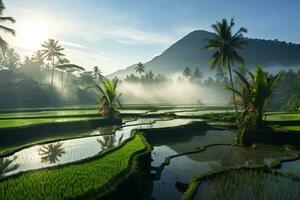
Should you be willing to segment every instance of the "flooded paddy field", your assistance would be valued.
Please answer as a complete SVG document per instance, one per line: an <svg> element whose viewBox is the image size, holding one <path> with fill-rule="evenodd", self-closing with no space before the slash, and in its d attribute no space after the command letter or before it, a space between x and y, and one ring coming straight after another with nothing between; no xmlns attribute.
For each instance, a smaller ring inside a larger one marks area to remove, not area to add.
<svg viewBox="0 0 300 200"><path fill-rule="evenodd" d="M241 167L264 166L271 169L274 163L286 158L295 157L297 150L291 152L280 146L256 144L252 147L244 147L236 145L237 130L224 128L222 122L210 122L211 127L203 120L194 118L188 119L183 117L196 116L209 113L218 113L233 112L228 108L208 109L200 107L171 107L163 106L152 108L137 108L123 109L120 113L129 113L130 117L123 118L121 124L111 125L105 125L83 131L80 134L57 138L37 140L35 144L30 144L14 151L8 155L3 154L0 159L0 177L9 180L17 174L29 174L46 168L50 171L58 167L71 166L79 162L84 162L117 148L123 148L122 146L132 140L133 130L137 130L137 134L143 135L143 130L153 131L158 133L156 139L144 137L151 146L149 170L144 172L150 174L149 198L160 200L169 199L180 199L186 191L194 177L221 170ZM193 199L214 199L223 196L229 200L231 196L239 199L267 198L278 199L286 198L291 199L299 198L299 180L281 174L291 174L295 177L300 177L300 161L296 159L292 161L283 162L276 170L279 174L260 171L235 171L210 177L198 184L197 192L193 195ZM48 123L50 119L57 120L61 119L70 120L74 118L64 118L63 116L87 114L97 114L96 110L68 110L25 112L16 114L10 113L0 113L0 124L9 124L6 120L31 122L31 120L46 120L42 123ZM167 115L160 117L150 117L154 114L164 114L173 112L177 117ZM200 126L191 131L189 127L193 127L194 123L207 124L201 128ZM93 117L87 118L74 117L78 120L89 120ZM159 129L164 129L164 135L159 135ZM280 194L285 190L289 191L289 195ZM278 195L272 194L272 190L278 190ZM38 119L26 119L30 117L38 117ZM12 119L4 119L9 117Z"/></svg>

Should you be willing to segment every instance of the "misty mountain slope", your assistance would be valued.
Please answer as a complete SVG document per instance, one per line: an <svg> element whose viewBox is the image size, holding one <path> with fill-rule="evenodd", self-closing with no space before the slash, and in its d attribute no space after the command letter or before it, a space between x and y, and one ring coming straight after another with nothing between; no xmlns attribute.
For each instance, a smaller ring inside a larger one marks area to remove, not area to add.
<svg viewBox="0 0 300 200"><path fill-rule="evenodd" d="M206 44L206 39L210 38L214 35L208 31L198 30L190 33L172 45L160 55L155 57L150 61L144 64L147 70L151 70L155 73L167 75L173 74L182 71L184 67L189 67L193 68L198 67L203 72L207 74L211 74L209 59L213 52L202 49ZM286 68L300 66L300 45L272 40L254 39L246 38L248 45L240 53L245 60L248 67L252 68L258 64L262 64L266 67L279 67ZM123 78L127 75L134 72L134 67L137 65L132 65L123 70L119 70L109 76L111 77L116 76Z"/></svg>

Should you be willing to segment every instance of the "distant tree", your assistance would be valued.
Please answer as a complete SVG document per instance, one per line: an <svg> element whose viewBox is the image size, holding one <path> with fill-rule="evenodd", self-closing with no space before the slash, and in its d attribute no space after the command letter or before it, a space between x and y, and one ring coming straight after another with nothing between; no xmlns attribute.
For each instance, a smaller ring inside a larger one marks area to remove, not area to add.
<svg viewBox="0 0 300 200"><path fill-rule="evenodd" d="M54 68L60 69L58 70L63 71L67 73L67 77L63 85L61 93L63 93L66 87L69 80L70 74L74 73L75 72L82 71L86 70L84 68L74 64L61 64L63 65L58 65Z"/></svg>
<svg viewBox="0 0 300 200"><path fill-rule="evenodd" d="M3 54L1 58L1 64L2 68L6 68L10 70L15 71L20 63L20 57L18 53L12 48L6 48L3 53Z"/></svg>
<svg viewBox="0 0 300 200"><path fill-rule="evenodd" d="M199 70L196 66L195 70L192 75L192 79L198 81L202 79L203 77L203 73L199 71Z"/></svg>
<svg viewBox="0 0 300 200"><path fill-rule="evenodd" d="M5 8L5 6L2 0L0 0L0 22L4 22L8 21L12 23L15 23L16 22L14 18L12 17L3 17L2 15ZM0 47L2 51L2 55L8 47L8 45L6 41L0 36ZM2 25L0 25L0 30L4 31L11 34L15 36L15 30Z"/></svg>
<svg viewBox="0 0 300 200"><path fill-rule="evenodd" d="M34 53L32 56L32 61L34 61L40 68L45 64L44 61L44 57L41 50L39 50L35 52Z"/></svg>
<svg viewBox="0 0 300 200"><path fill-rule="evenodd" d="M154 73L150 70L151 71L146 72L145 76L141 78L144 79L141 81L149 82L153 82L155 77Z"/></svg>
<svg viewBox="0 0 300 200"><path fill-rule="evenodd" d="M183 71L183 77L188 78L192 76L192 71L189 67L185 67Z"/></svg>
<svg viewBox="0 0 300 200"><path fill-rule="evenodd" d="M233 84L232 73L231 68L235 60L242 65L244 65L244 61L242 57L238 54L238 50L243 48L247 43L244 37L243 38L243 33L247 33L247 29L243 28L243 27L239 29L236 33L233 33L233 28L235 24L234 22L234 18L232 18L229 23L226 19L222 19L222 21L212 25L214 31L214 35L212 39L208 39L208 44L204 48L209 50L213 50L216 52L211 56L212 64L212 69L214 69L221 66L228 69L230 77L231 86L233 89ZM233 98L235 105L235 109L237 113L238 111L235 95L233 91Z"/></svg>
<svg viewBox="0 0 300 200"><path fill-rule="evenodd" d="M129 76L128 74L124 80L128 82L134 82L132 83L137 82L140 80L138 77L131 73Z"/></svg>
<svg viewBox="0 0 300 200"><path fill-rule="evenodd" d="M140 61L135 68L136 72L140 74L141 76L144 72L145 74L145 67L144 66Z"/></svg>
<svg viewBox="0 0 300 200"><path fill-rule="evenodd" d="M53 81L55 66L55 59L56 57L59 61L62 57L66 56L61 52L64 50L58 43L60 41L52 39L48 39L48 41L45 41L42 45L43 48L42 53L44 57L45 58L50 61L52 62L52 67L51 82L51 86L53 86Z"/></svg>
<svg viewBox="0 0 300 200"><path fill-rule="evenodd" d="M58 66L64 66L64 64L70 64L70 61L66 58L61 58L56 62L58 63L56 63L56 68L60 70L58 71L61 71L61 88L63 88L64 78L64 73L67 69L65 67L59 68L61 67L57 67ZM72 69L72 65L66 65L67 67L71 67Z"/></svg>
<svg viewBox="0 0 300 200"><path fill-rule="evenodd" d="M103 78L102 72L99 68L98 66L94 66L93 69L93 73L92 74L95 81L100 80Z"/></svg>
<svg viewBox="0 0 300 200"><path fill-rule="evenodd" d="M221 67L218 67L216 70L216 75L215 73L216 80L218 83L223 82L225 82L226 77L226 73L224 71Z"/></svg>

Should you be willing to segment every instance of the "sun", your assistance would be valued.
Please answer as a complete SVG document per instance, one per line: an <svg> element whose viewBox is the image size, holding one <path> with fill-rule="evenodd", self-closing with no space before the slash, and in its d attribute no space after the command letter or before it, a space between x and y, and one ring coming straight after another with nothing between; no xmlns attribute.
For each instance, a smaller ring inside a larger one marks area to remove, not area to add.
<svg viewBox="0 0 300 200"><path fill-rule="evenodd" d="M19 42L22 47L23 48L29 50L35 50L39 49L43 41L47 40L50 36L49 31L50 33L49 26L47 26L47 23L38 21L31 21L29 22L25 22L21 24L17 31L17 37Z"/></svg>

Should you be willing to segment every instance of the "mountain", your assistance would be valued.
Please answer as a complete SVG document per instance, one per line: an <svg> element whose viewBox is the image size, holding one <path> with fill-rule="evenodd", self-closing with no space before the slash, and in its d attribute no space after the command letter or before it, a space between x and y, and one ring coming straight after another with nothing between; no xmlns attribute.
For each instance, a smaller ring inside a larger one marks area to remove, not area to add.
<svg viewBox="0 0 300 200"><path fill-rule="evenodd" d="M213 33L202 30L198 30L190 33L172 45L161 54L155 57L145 64L146 70L151 70L156 74L171 75L182 71L184 67L188 67L193 68L197 67L207 75L211 75L213 73L210 67L209 58L214 52L202 49L206 44L206 39L213 37ZM245 59L247 67L251 69L258 64L263 64L265 68L270 70L275 67L285 69L291 68L296 66L300 66L300 44L288 43L283 41L273 40L256 39L246 38L248 44L245 49L240 51L241 56ZM118 76L116 77L122 78L131 73L135 73L134 68L137 65L132 65L123 70L119 70L109 75L111 77Z"/></svg>

